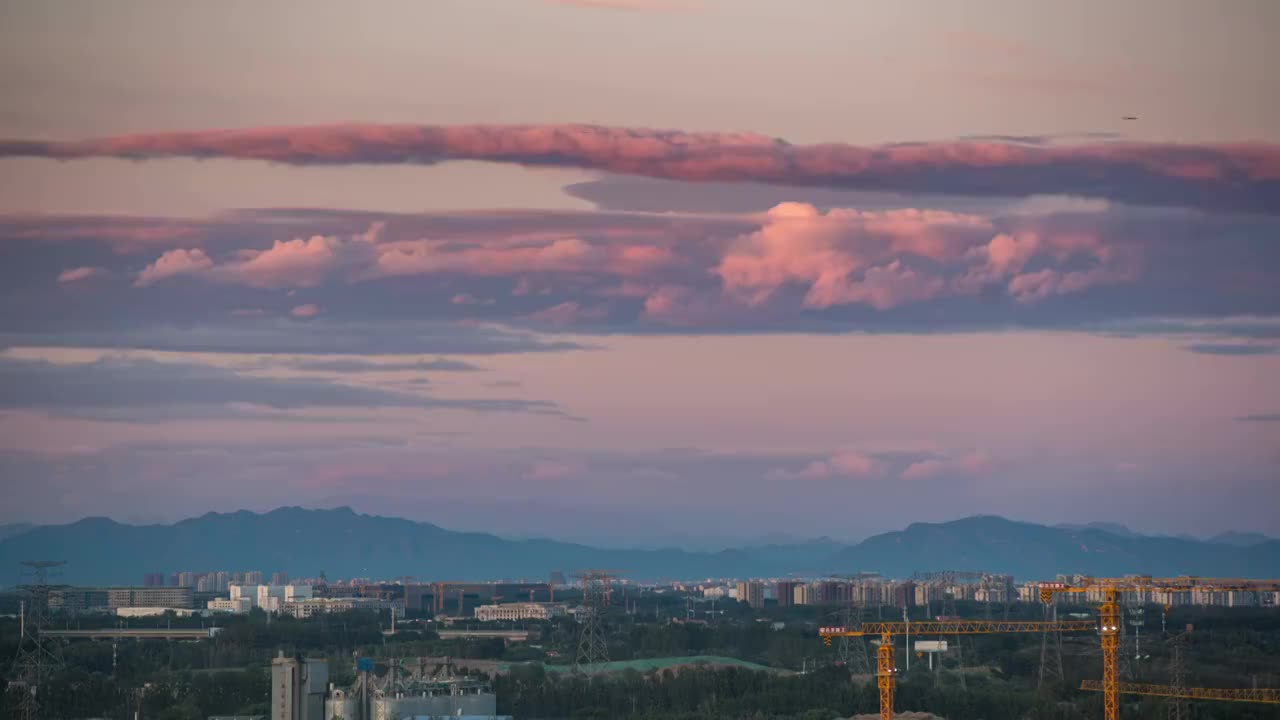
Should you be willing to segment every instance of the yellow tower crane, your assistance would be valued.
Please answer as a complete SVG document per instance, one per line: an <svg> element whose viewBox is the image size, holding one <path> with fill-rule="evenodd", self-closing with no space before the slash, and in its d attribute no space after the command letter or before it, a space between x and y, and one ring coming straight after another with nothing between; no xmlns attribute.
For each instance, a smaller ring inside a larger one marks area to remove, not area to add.
<svg viewBox="0 0 1280 720"><path fill-rule="evenodd" d="M892 720L897 671L895 659L894 635L963 635L1015 633L1070 632L1094 631L1097 625L1091 620L1053 621L1015 621L959 620L954 621L899 622L864 622L858 628L822 627L818 631L825 645L830 645L834 637L852 637L879 636L880 642L877 652L877 684L879 691L880 720Z"/></svg>
<svg viewBox="0 0 1280 720"><path fill-rule="evenodd" d="M1163 592L1182 592L1205 593L1274 591L1280 589L1280 580L1250 580L1185 576L1173 578L1155 578L1147 576L1131 576L1122 578L1084 578L1080 583L1045 583L1040 586L1040 600L1046 604L1052 601L1054 595L1064 593L1083 593L1095 595L1101 599L1099 610L1099 630L1103 661L1103 678L1098 684L1104 696L1104 720L1119 720L1119 696L1122 691L1118 668L1118 651L1121 629L1120 597L1122 593Z"/></svg>

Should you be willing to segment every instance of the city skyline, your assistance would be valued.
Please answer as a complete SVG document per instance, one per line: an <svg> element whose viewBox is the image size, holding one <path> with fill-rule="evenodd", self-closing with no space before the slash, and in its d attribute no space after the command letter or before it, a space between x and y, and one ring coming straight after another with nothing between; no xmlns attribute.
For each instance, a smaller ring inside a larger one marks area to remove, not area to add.
<svg viewBox="0 0 1280 720"><path fill-rule="evenodd" d="M983 0L964 10L925 3L552 1L380 2L381 13L321 1L301 14L278 7L141 0L124 4L14 3L0 10L0 80L13 101L0 116L0 486L0 523L63 523L98 515L132 523L166 523L215 511L339 506L461 529L621 546L706 545L827 536L847 542L921 523L992 514L1040 524L1114 522L1147 534L1208 536L1234 529L1280 535L1280 249L1280 98L1265 73L1280 62L1267 30L1280 22L1277 5L1244 1L1235 13L1188 0L1050 5Z"/></svg>

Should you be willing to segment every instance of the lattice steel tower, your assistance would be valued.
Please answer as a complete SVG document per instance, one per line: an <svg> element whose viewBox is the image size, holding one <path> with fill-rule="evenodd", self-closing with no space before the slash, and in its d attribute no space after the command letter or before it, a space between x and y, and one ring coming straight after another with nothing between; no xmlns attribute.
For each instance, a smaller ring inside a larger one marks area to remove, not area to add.
<svg viewBox="0 0 1280 720"><path fill-rule="evenodd" d="M861 637L841 636L837 650L837 657L853 674L870 675L873 671L866 641ZM861 627L864 620L864 587L851 583L847 585L845 603L841 610L835 613L843 627L854 629Z"/></svg>
<svg viewBox="0 0 1280 720"><path fill-rule="evenodd" d="M1180 692L1186 694L1186 660L1188 644L1188 634L1190 626L1188 630L1170 637L1170 684L1171 696L1167 701L1167 720L1190 720L1191 715L1185 699L1175 696Z"/></svg>
<svg viewBox="0 0 1280 720"><path fill-rule="evenodd" d="M1041 690L1058 685L1064 682L1064 673L1062 659L1062 641L1061 632L1057 631L1045 630L1042 634L1040 657L1039 675L1037 688ZM1057 603L1055 597L1052 602L1043 604L1043 621L1048 622L1057 622Z"/></svg>
<svg viewBox="0 0 1280 720"><path fill-rule="evenodd" d="M589 570L582 572L580 576L583 590L583 606L578 645L574 663L574 671L580 671L583 666L609 661L607 640L604 622L604 615L611 602L611 586L613 576L610 571Z"/></svg>
<svg viewBox="0 0 1280 720"><path fill-rule="evenodd" d="M42 630L48 625L50 588L49 579L50 570L62 566L64 561L24 561L24 576L30 578L30 582L19 586L25 597L22 603L22 616L18 648L13 667L14 680L12 684L21 690L14 716L26 720L35 720L41 716L39 691L51 674L62 667L63 661L60 642L56 639L43 637Z"/></svg>
<svg viewBox="0 0 1280 720"><path fill-rule="evenodd" d="M955 635L951 637L956 651L959 682L961 689L967 689L964 649L961 635ZM942 614L949 619L958 618L958 612L955 602L955 597L950 587L944 591L943 600Z"/></svg>

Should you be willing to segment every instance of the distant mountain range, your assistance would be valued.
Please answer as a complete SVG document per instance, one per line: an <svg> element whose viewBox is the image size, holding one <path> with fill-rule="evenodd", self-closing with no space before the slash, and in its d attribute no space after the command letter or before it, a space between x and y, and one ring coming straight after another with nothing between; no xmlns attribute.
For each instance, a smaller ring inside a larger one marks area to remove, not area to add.
<svg viewBox="0 0 1280 720"><path fill-rule="evenodd" d="M915 571L953 569L1010 573L1021 579L1046 578L1063 572L1105 576L1127 574L1280 577L1280 540L1245 534L1231 534L1208 541L1174 537L1152 537L1105 525L1050 527L984 515L942 523L919 523L848 546L827 539L798 543L753 546L713 552L603 549L544 539L512 540L484 533L450 531L426 522L359 514L348 508L313 510L290 507L263 513L211 513L169 525L126 525L104 518L87 518L71 524L29 527L9 532L13 526L0 526L0 568L12 568L10 577L17 578L19 562L34 559L66 560L60 581L75 584L137 584L147 572L230 570L284 571L295 577L318 576L323 570L329 578L413 576L425 580L545 579L550 571L604 567L620 569L636 580L799 575L875 571L890 577L907 577Z"/></svg>
<svg viewBox="0 0 1280 720"><path fill-rule="evenodd" d="M13 523L11 524L0 524L0 540L20 534L32 529L37 526L29 523Z"/></svg>
<svg viewBox="0 0 1280 720"><path fill-rule="evenodd" d="M1244 532L1227 532L1211 537L1208 541L1214 543L1231 545L1241 547L1249 547L1269 542L1274 539L1260 533Z"/></svg>

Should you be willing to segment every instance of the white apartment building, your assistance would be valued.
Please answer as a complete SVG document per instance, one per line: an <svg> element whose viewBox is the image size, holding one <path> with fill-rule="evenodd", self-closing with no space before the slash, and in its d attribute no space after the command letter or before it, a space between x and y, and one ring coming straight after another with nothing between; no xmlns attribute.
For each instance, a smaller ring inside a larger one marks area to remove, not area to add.
<svg viewBox="0 0 1280 720"><path fill-rule="evenodd" d="M308 585L229 585L229 601L233 603L247 600L250 604L250 608L257 607L267 612L281 612L285 603L313 598L312 587Z"/></svg>
<svg viewBox="0 0 1280 720"><path fill-rule="evenodd" d="M484 605L475 608L474 613L477 620L485 622L503 620L511 621L520 620L548 620L554 617L559 617L567 614L566 605L558 603L526 603L515 603Z"/></svg>
<svg viewBox="0 0 1280 720"><path fill-rule="evenodd" d="M268 612L281 612L285 603L293 602L312 598L312 586L298 585L259 585L257 589L257 606Z"/></svg>

